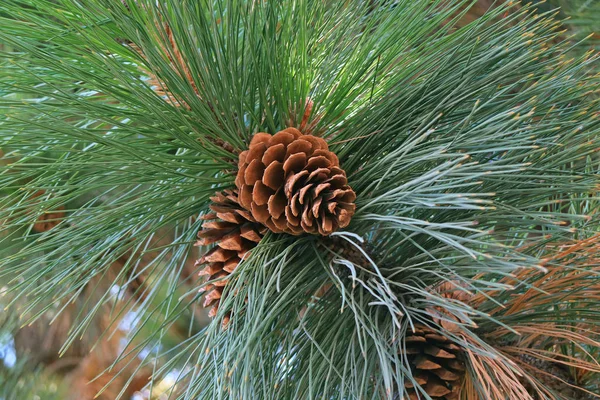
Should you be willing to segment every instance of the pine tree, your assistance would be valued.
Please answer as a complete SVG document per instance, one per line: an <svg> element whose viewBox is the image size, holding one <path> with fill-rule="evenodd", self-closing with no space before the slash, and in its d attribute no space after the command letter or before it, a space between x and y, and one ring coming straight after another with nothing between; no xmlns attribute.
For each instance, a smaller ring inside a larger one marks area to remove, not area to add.
<svg viewBox="0 0 600 400"><path fill-rule="evenodd" d="M555 12L536 5L499 2L482 14L473 0L363 1L298 0L282 1L228 0L4 0L0 6L0 43L5 44L0 71L0 222L0 277L3 307L19 315L21 326L71 311L62 355L84 338L117 338L124 320L135 317L110 364L106 352L95 354L107 372L92 388L123 398L141 375L152 375L149 388L174 375L171 396L180 399L424 399L429 400L600 399L600 245L597 198L600 138L598 57L593 51L575 52ZM202 306L211 307L212 322L202 329ZM113 393L109 384L120 378L128 383ZM83 363L79 374L92 378Z"/></svg>

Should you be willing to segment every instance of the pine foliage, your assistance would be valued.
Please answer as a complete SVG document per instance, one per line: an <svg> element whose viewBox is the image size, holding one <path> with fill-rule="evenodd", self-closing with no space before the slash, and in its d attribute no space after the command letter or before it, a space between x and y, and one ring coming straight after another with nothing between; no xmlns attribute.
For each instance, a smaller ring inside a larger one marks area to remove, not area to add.
<svg viewBox="0 0 600 400"><path fill-rule="evenodd" d="M599 377L600 285L597 254L599 122L597 57L593 52L573 53L554 12L506 2L467 24L458 24L475 2L466 0L376 1L122 0L4 0L0 5L0 41L10 46L0 60L0 191L0 280L27 324L57 305L69 305L91 289L95 294L73 321L67 346L84 334L98 313L116 324L128 310L137 310L140 319L122 359L135 355L159 377L178 371L173 399L367 399L434 398L419 381L406 341L425 329L449 344L467 367L459 395L465 400L597 398ZM214 322L204 329L188 326L189 337L174 345L157 347L183 315L193 314L208 284L195 279L203 266L189 267L197 237L214 193L234 188L239 156L258 132L273 134L289 127L299 128L306 115L310 132L326 140L356 194L356 210L349 225L329 236L268 233L228 277ZM51 229L34 230L41 217Z"/></svg>

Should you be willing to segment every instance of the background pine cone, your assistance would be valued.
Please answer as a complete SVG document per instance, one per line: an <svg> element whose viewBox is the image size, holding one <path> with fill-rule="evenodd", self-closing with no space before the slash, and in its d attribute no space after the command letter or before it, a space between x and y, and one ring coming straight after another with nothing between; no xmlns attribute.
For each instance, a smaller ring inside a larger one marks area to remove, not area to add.
<svg viewBox="0 0 600 400"><path fill-rule="evenodd" d="M447 300L448 298L450 304L457 302L465 304L470 304L472 295L464 286L464 284L458 281L446 281L432 288L432 292ZM464 318L462 318L454 314L447 309L442 307L428 307L427 310L433 321L447 331L452 332L456 332L460 330L459 324L463 324L469 322Z"/></svg>
<svg viewBox="0 0 600 400"><path fill-rule="evenodd" d="M356 193L348 186L345 172L340 168L337 156L329 150L327 143L321 138L303 134L295 128L288 128L273 135L266 133L258 133L253 137L248 150L240 153L236 185L239 190L240 204L252 213L255 219L277 233L284 232L297 235L305 232L327 235L348 225L355 210Z"/></svg>
<svg viewBox="0 0 600 400"><path fill-rule="evenodd" d="M238 191L226 190L210 198L213 203L209 206L212 212L202 218L207 221L202 224L202 229L198 234L198 246L216 245L199 259L195 265L207 265L199 274L207 276L209 281L225 278L209 284L204 288L206 294L203 307L212 307L209 313L209 317L214 317L217 313L225 285L228 281L227 277L233 272L241 260L248 257L250 250L255 247L264 235L266 228L255 220L249 212L241 207L238 201ZM227 323L228 317L223 322Z"/></svg>
<svg viewBox="0 0 600 400"><path fill-rule="evenodd" d="M408 331L405 339L406 347L406 356L411 366L416 381L433 400L458 400L462 382L466 369L465 365L462 359L462 351L460 347L450 342L450 340L424 325L416 325L414 333ZM412 382L408 381L404 384L410 399L419 399L424 396L418 396Z"/></svg>

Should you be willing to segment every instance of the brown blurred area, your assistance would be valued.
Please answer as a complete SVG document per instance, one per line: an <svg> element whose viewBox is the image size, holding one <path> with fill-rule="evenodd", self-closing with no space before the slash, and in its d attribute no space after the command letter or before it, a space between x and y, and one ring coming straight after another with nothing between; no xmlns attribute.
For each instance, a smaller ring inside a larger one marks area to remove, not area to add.
<svg viewBox="0 0 600 400"><path fill-rule="evenodd" d="M105 294L115 289L114 285L126 264L129 257L122 257L112 264L105 276L92 278L76 299L65 306L58 304L46 311L34 322L20 328L14 335L14 344L17 357L25 359L32 366L42 366L46 374L60 379L68 389L68 397L63 400L114 400L118 398L126 400L137 394L136 399L149 399L142 395L142 390L150 381L152 367L141 366L142 361L136 350L126 357L122 355L132 350L136 343L131 341L131 321L126 321L135 318L135 301L144 301L152 287L159 284L156 279L148 274L142 273L135 279L131 279L128 286L120 288L121 293L108 301ZM190 290L197 282L194 264L196 252L192 251L187 257L182 274L188 281L185 290ZM189 336L187 329L189 322L172 325L169 335L177 340L183 340ZM189 311L194 318L196 327L204 326L209 322L206 311L198 306ZM85 330L77 333L76 338L65 348L65 344L73 334L73 330L94 311L94 316L87 321ZM138 271L157 257L157 253L149 252L142 256ZM162 238L150 247L158 248L170 242L169 234L165 234Z"/></svg>
<svg viewBox="0 0 600 400"><path fill-rule="evenodd" d="M15 349L18 357L26 357L30 364L44 366L47 373L61 377L69 389L69 396L66 400L85 400L89 399L114 400L123 392L122 399L129 399L147 384L151 374L148 368L138 369L140 362L127 356L115 365L113 364L121 354L127 342L127 332L119 327L111 316L110 304L104 305L100 311L91 321L86 331L61 354L60 353L72 330L77 324L78 316L83 314L100 301L99 294L104 293L107 285L97 281L98 285L91 284L80 294L82 299L90 299L90 303L77 302L70 304L57 316L54 310L48 312L35 322L20 329L14 336Z"/></svg>

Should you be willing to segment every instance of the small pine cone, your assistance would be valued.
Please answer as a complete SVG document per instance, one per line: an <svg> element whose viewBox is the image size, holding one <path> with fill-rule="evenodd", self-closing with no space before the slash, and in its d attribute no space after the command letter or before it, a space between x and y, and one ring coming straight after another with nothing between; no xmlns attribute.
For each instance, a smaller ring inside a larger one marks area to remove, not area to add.
<svg viewBox="0 0 600 400"><path fill-rule="evenodd" d="M424 325L416 325L414 334L410 331L405 339L406 347L406 356L411 365L413 376L418 384L433 400L458 400L466 368L463 360L462 349L454 344L450 340ZM405 386L410 400L423 398L418 393L411 381L406 381Z"/></svg>
<svg viewBox="0 0 600 400"><path fill-rule="evenodd" d="M213 203L209 208L213 211L202 218L207 221L203 223L196 245L201 246L216 245L199 259L195 265L206 265L199 275L208 277L208 281L228 277L242 260L248 257L250 250L255 247L264 235L266 228L255 220L250 213L239 205L237 191L226 190L211 197ZM210 318L217 314L224 288L229 279L223 279L209 284L204 288L206 294L203 307L212 307L209 313Z"/></svg>
<svg viewBox="0 0 600 400"><path fill-rule="evenodd" d="M240 192L240 204L252 213L253 217L274 232L279 233L284 232L296 235L306 232L315 234L328 235L335 231L348 225L355 210L356 193L348 186L345 172L340 168L337 156L329 150L327 143L321 138L303 134L295 128L288 128L273 135L266 133L258 133L253 137L248 150L240 153L236 185Z"/></svg>
<svg viewBox="0 0 600 400"><path fill-rule="evenodd" d="M444 281L444 282L434 287L431 291L443 298L466 304L471 303L472 294L464 289L464 284L458 281ZM459 324L468 322L461 318L460 318L442 307L430 307L427 310L432 317L434 322L439 325L447 331L452 332L456 332L460 330Z"/></svg>

